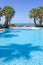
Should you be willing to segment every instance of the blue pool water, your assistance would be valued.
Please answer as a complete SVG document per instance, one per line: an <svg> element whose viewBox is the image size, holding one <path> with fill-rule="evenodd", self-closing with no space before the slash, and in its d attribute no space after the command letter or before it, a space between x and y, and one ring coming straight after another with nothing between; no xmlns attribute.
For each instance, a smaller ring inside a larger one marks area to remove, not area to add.
<svg viewBox="0 0 43 65"><path fill-rule="evenodd" d="M0 65L43 65L43 28L33 29L19 29L15 28L17 29L5 29L5 31L4 32L0 32Z"/></svg>

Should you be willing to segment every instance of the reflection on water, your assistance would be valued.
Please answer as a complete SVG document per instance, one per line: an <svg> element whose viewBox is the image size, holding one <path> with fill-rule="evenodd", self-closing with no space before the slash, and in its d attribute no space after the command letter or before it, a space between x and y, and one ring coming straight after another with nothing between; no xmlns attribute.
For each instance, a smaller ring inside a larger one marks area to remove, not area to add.
<svg viewBox="0 0 43 65"><path fill-rule="evenodd" d="M31 58L30 53L33 51L43 51L40 46L32 46L32 44L21 45L13 44L9 46L0 46L0 58L5 58L4 62L5 61L8 61L14 59L15 58L20 59L18 58L22 57L28 60Z"/></svg>
<svg viewBox="0 0 43 65"><path fill-rule="evenodd" d="M7 38L18 37L18 35L16 34L10 33L13 32L9 29L6 29L4 32L0 33L0 38ZM17 31L16 30L16 32L17 32Z"/></svg>
<svg viewBox="0 0 43 65"><path fill-rule="evenodd" d="M18 37L18 35L16 34L0 34L0 38L7 38Z"/></svg>

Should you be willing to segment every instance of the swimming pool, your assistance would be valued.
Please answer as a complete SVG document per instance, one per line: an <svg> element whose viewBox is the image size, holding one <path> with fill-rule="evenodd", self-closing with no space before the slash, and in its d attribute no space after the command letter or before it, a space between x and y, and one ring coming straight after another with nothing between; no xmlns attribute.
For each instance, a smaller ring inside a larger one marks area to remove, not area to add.
<svg viewBox="0 0 43 65"><path fill-rule="evenodd" d="M5 31L4 32L0 32L0 61L1 65L43 65L43 28L32 29L30 28L31 29L25 28L16 28L14 29L5 29Z"/></svg>

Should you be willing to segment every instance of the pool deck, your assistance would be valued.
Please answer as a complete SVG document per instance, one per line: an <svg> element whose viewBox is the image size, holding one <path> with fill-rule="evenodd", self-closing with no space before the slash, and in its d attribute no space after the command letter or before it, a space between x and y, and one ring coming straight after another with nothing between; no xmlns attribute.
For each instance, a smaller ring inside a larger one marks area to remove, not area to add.
<svg viewBox="0 0 43 65"><path fill-rule="evenodd" d="M15 28L20 29L40 29L38 27L28 26L18 26L14 27L15 26L9 28L17 29Z"/></svg>
<svg viewBox="0 0 43 65"><path fill-rule="evenodd" d="M18 26L14 27L15 26L9 28L32 28L32 26Z"/></svg>

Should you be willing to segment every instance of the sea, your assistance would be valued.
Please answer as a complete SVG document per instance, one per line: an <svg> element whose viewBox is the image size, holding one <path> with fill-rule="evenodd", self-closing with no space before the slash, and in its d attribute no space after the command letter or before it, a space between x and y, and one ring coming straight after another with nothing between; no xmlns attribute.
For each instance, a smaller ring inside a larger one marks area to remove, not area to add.
<svg viewBox="0 0 43 65"><path fill-rule="evenodd" d="M35 24L33 23L15 23L16 26L33 26Z"/></svg>
<svg viewBox="0 0 43 65"><path fill-rule="evenodd" d="M33 26L35 24L33 23L12 23L10 24L15 24L17 26ZM0 24L0 26L3 26L3 24Z"/></svg>

